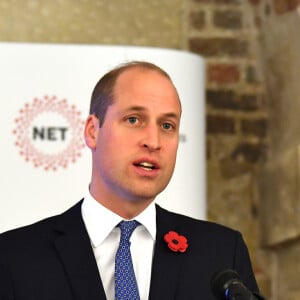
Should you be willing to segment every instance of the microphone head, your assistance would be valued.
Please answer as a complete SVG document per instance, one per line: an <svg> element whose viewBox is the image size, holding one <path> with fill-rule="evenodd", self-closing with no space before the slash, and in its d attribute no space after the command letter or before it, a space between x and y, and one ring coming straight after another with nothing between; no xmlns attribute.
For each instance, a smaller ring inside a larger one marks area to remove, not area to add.
<svg viewBox="0 0 300 300"><path fill-rule="evenodd" d="M225 270L217 272L212 276L211 281L211 287L212 291L216 298L222 300L226 300L226 290L230 284L234 281L240 281L240 278L237 272L233 271L235 270L227 269L229 270Z"/></svg>

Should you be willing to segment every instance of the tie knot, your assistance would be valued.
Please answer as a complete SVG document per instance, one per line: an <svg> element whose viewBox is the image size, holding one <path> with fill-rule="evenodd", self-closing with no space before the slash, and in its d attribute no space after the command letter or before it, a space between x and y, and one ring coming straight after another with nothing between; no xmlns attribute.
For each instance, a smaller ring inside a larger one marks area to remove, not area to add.
<svg viewBox="0 0 300 300"><path fill-rule="evenodd" d="M122 221L117 225L120 227L121 231L121 239L123 239L129 241L131 235L134 230L139 224L136 220L131 220L133 221Z"/></svg>

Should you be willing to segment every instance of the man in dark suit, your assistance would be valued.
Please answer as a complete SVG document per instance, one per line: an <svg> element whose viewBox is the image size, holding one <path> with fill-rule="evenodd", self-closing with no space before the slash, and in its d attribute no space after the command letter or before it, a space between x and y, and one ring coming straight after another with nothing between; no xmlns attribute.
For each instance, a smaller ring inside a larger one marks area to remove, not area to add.
<svg viewBox="0 0 300 300"><path fill-rule="evenodd" d="M181 104L176 90L168 74L153 64L142 62L132 62L114 69L100 79L93 91L89 116L86 122L84 134L86 143L92 154L92 174L90 186L85 198L63 214L43 220L35 224L11 231L0 235L0 300L87 300L106 299L110 300L115 299L114 262L120 239L120 229L117 225L123 220L136 220L139 225L132 233L130 247L135 278L139 292L137 299L169 300L174 299L197 299L210 300L214 299L210 286L210 279L217 270L235 269L249 290L258 292L247 248L240 233L220 225L194 219L167 211L154 204L155 197L167 186L174 170L179 138L179 128L181 113Z"/></svg>

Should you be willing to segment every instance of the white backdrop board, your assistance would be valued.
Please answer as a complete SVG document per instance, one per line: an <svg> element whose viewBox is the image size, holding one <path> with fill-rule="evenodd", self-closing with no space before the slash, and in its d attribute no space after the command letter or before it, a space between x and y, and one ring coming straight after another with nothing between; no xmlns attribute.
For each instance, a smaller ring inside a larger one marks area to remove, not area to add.
<svg viewBox="0 0 300 300"><path fill-rule="evenodd" d="M0 112L1 128L0 182L1 188L0 211L0 232L31 223L48 216L60 213L78 201L85 195L90 180L91 168L91 158L89 149L83 144L83 125L88 112L90 97L95 84L103 74L120 63L132 60L145 60L157 64L168 72L176 86L182 103L183 111L180 133L181 138L178 152L177 165L170 185L157 199L158 203L167 209L201 219L205 219L205 200L204 79L204 61L200 56L182 51L154 48L119 46L64 45L43 44L0 43L0 76L1 84L0 95L2 108Z"/></svg>

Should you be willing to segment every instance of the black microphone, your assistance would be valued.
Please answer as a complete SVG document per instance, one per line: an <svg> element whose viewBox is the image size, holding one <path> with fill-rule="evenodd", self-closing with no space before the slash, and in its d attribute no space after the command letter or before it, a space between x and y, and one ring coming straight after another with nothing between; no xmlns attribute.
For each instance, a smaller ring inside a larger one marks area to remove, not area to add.
<svg viewBox="0 0 300 300"><path fill-rule="evenodd" d="M219 300L262 300L265 298L258 296L254 295L242 282L237 272L233 270L228 269L228 270L221 271L214 274L211 280L211 285L212 291L215 297Z"/></svg>

